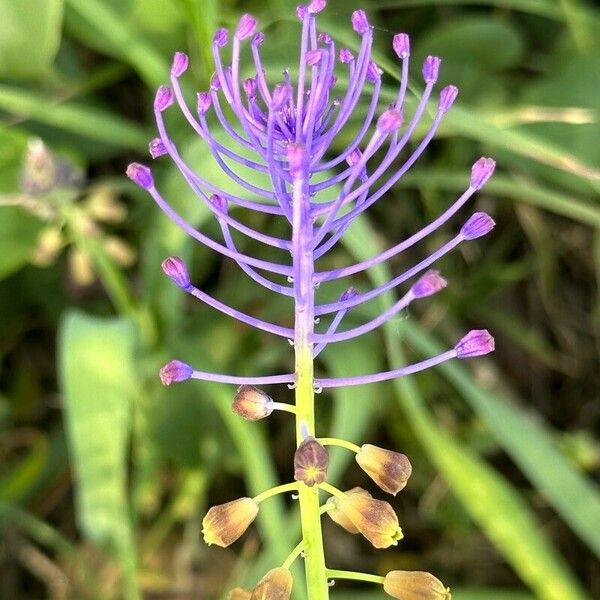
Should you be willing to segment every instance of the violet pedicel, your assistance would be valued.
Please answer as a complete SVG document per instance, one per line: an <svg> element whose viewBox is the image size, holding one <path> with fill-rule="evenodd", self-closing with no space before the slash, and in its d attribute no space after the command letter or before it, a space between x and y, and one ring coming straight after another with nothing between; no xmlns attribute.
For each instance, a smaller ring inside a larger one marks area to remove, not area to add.
<svg viewBox="0 0 600 600"><path fill-rule="evenodd" d="M342 236L354 219L382 197L420 157L456 98L458 89L450 85L440 91L434 115L423 138L410 151L406 148L418 124L424 120L441 65L440 57L428 56L422 67L425 90L410 121L403 114L411 47L407 33L395 34L391 45L400 62L401 81L395 102L386 107L379 99L382 71L371 58L373 30L364 11L354 10L350 22L360 41L356 55L344 48L336 52L335 42L326 32L317 32L316 15L326 7L326 0L314 0L296 11L302 26L296 80L286 70L281 81L271 82L265 73L259 49L265 40L253 16L244 14L232 35L224 28L215 33L212 48L216 71L208 91L198 92L195 111L187 105L178 81L188 68L188 56L177 51L171 69L171 87L160 87L153 102L159 136L150 142L149 153L155 159L168 154L189 185L218 221L223 241L214 241L185 221L159 193L149 167L134 162L127 169L128 178L149 193L163 212L190 236L237 263L246 275L268 290L290 297L294 305L294 328L264 321L227 305L194 286L185 263L178 257L167 257L161 265L165 273L180 289L242 322L290 340L295 351L294 373L245 377L200 371L179 360L171 360L159 372L165 386L193 378L239 386L232 408L241 417L252 420L266 418L276 409L295 414L297 449L294 461L295 479L252 498L242 498L211 509L203 521L204 540L226 546L241 536L257 515L260 503L279 492L298 494L303 539L282 565L269 571L252 592L236 588L234 597L254 598L271 592L289 599L293 583L289 571L290 564L303 553L309 600L327 599L330 578L360 579L382 585L385 592L400 599L418 593L423 600L451 597L448 589L429 573L392 571L385 578L370 574L328 569L325 560L320 516L327 511L351 533L361 533L378 548L396 544L403 536L391 504L372 498L366 491L345 493L327 483L328 445L337 445L356 453L358 463L383 490L394 495L404 487L412 469L404 454L334 438L319 438L315 423L314 396L320 389L382 381L420 371L448 360L479 356L493 351L495 342L487 330L472 330L446 352L399 369L344 378L314 377L314 358L330 344L357 337L377 327L411 304L443 291L447 283L437 270L428 270L435 261L457 247L489 233L495 222L484 212L474 212L448 242L383 285L363 293L350 286L335 303L316 303L319 285L361 272L404 252L446 224L490 178L496 165L491 158L481 158L474 163L468 187L447 209L422 229L372 259L333 270L316 270L316 263ZM218 165L240 191L222 191L187 164L167 132L162 113L175 103L196 133L202 138ZM411 285L394 305L363 325L339 331L347 311L409 281ZM260 212L289 223L291 234L284 240L256 231L230 215L231 207ZM235 245L232 229L282 252L278 263L245 254ZM295 390L295 404L280 404L255 386L285 383ZM361 124L348 146L332 158L332 143L354 114ZM236 173L236 165L266 173L271 181L266 188L255 185ZM240 64L242 46L246 46L255 75L242 81ZM233 139L232 147L225 145L208 124L208 115ZM337 87L336 68L341 69L349 83L343 90ZM318 316L332 313L330 324L317 326ZM321 504L318 490L327 491L333 498ZM361 96L367 99L366 108L355 114ZM227 65L222 56L230 45L232 62Z"/></svg>

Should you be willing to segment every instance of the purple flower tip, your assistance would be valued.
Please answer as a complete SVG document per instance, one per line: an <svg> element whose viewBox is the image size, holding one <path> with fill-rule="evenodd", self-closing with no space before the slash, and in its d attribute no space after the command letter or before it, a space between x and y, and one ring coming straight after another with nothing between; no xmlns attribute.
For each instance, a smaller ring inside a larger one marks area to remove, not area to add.
<svg viewBox="0 0 600 600"><path fill-rule="evenodd" d="M132 180L135 184L144 189L149 189L153 187L154 183L151 171L149 168L144 165L137 163L131 163L127 168L126 173L127 177Z"/></svg>
<svg viewBox="0 0 600 600"><path fill-rule="evenodd" d="M481 157L474 164L472 168L470 184L473 189L480 190L494 172L496 164L492 158Z"/></svg>
<svg viewBox="0 0 600 600"><path fill-rule="evenodd" d="M320 42L326 45L331 45L333 41L330 35L326 32L321 32L318 37L319 42Z"/></svg>
<svg viewBox="0 0 600 600"><path fill-rule="evenodd" d="M340 302L342 302L350 300L360 295L360 293L357 289L353 287L349 287L347 290L342 293L339 299Z"/></svg>
<svg viewBox="0 0 600 600"><path fill-rule="evenodd" d="M411 292L416 299L433 295L447 286L447 280L440 275L438 271L434 270L430 270L423 275L419 279L411 288Z"/></svg>
<svg viewBox="0 0 600 600"><path fill-rule="evenodd" d="M405 33L399 33L394 36L392 45L395 52L400 59L406 59L410 54L410 41L409 36Z"/></svg>
<svg viewBox="0 0 600 600"><path fill-rule="evenodd" d="M354 30L361 35L365 34L370 31L371 27L368 21L367 15L364 10L355 10L352 14L351 18L351 22Z"/></svg>
<svg viewBox="0 0 600 600"><path fill-rule="evenodd" d="M339 52L339 59L341 63L345 64L349 63L354 60L354 57L350 50L346 48L341 48Z"/></svg>
<svg viewBox="0 0 600 600"><path fill-rule="evenodd" d="M159 373L161 381L164 385L169 385L175 382L181 382L190 379L193 373L193 369L190 365L178 360L172 360L161 368Z"/></svg>
<svg viewBox="0 0 600 600"><path fill-rule="evenodd" d="M223 213L228 213L228 201L220 195L214 194L210 197L210 201L215 208L219 211Z"/></svg>
<svg viewBox="0 0 600 600"><path fill-rule="evenodd" d="M322 59L323 55L323 50L321 49L310 50L310 51L306 52L305 57L306 63L311 66L317 66Z"/></svg>
<svg viewBox="0 0 600 600"><path fill-rule="evenodd" d="M205 115L210 108L212 103L210 93L206 92L198 92L197 95L197 110L200 115Z"/></svg>
<svg viewBox="0 0 600 600"><path fill-rule="evenodd" d="M382 113L377 122L377 128L380 133L387 134L396 130L403 124L403 117L401 112L395 109L391 108Z"/></svg>
<svg viewBox="0 0 600 600"><path fill-rule="evenodd" d="M424 61L422 73L423 73L424 81L429 84L435 83L438 77L441 60L439 57L433 56L428 56Z"/></svg>
<svg viewBox="0 0 600 600"><path fill-rule="evenodd" d="M452 85L450 85L445 87L441 90L440 95L438 109L440 112L445 113L448 111L453 104L458 94L458 88Z"/></svg>
<svg viewBox="0 0 600 600"><path fill-rule="evenodd" d="M213 44L219 47L223 47L228 44L229 33L226 28L222 28L217 30L213 38Z"/></svg>
<svg viewBox="0 0 600 600"><path fill-rule="evenodd" d="M157 91L154 102L154 106L155 110L162 111L169 107L173 102L173 96L172 92L170 88L166 86L160 86Z"/></svg>
<svg viewBox="0 0 600 600"><path fill-rule="evenodd" d="M298 18L302 23L308 13L308 7L304 5L298 5L296 8L296 14Z"/></svg>
<svg viewBox="0 0 600 600"><path fill-rule="evenodd" d="M165 258L161 265L164 273L180 288L185 289L191 285L188 269L184 261L180 258L176 256Z"/></svg>
<svg viewBox="0 0 600 600"><path fill-rule="evenodd" d="M312 0L309 4L307 8L308 11L313 14L316 14L322 11L326 6L326 0Z"/></svg>
<svg viewBox="0 0 600 600"><path fill-rule="evenodd" d="M487 330L483 329L484 330L472 330L463 337L455 346L457 357L461 359L484 355L492 352L495 348L495 341L492 335Z"/></svg>
<svg viewBox="0 0 600 600"><path fill-rule="evenodd" d="M155 159L166 154L167 152L163 142L160 138L156 138L151 140L149 144L149 152L152 158Z"/></svg>
<svg viewBox="0 0 600 600"><path fill-rule="evenodd" d="M276 111L281 110L290 97L291 93L290 85L286 83L276 85L273 91L271 102L271 110Z"/></svg>
<svg viewBox="0 0 600 600"><path fill-rule="evenodd" d="M306 152L305 145L297 143L292 143L287 146L287 155L290 174L294 177L300 176L303 172L305 164Z"/></svg>
<svg viewBox="0 0 600 600"><path fill-rule="evenodd" d="M471 240L484 236L492 230L495 225L494 221L486 212L476 212L466 222L461 229L461 233L464 239Z"/></svg>
<svg viewBox="0 0 600 600"><path fill-rule="evenodd" d="M171 73L174 77L178 77L182 75L186 71L188 67L189 61L187 54L180 52L176 52L174 55L171 69Z"/></svg>
<svg viewBox="0 0 600 600"><path fill-rule="evenodd" d="M254 36L252 40L252 45L256 47L257 47L261 46L263 42L265 37L263 32L257 32Z"/></svg>
<svg viewBox="0 0 600 600"><path fill-rule="evenodd" d="M235 37L239 40L244 40L251 36L255 33L257 24L257 20L252 15L248 14L244 14L241 18L236 29L235 33Z"/></svg>
<svg viewBox="0 0 600 600"><path fill-rule="evenodd" d="M210 85L211 90L216 91L217 91L221 89L221 82L218 74L214 73L211 78Z"/></svg>
<svg viewBox="0 0 600 600"><path fill-rule="evenodd" d="M356 148L347 156L346 161L349 166L355 166L360 160L362 156L362 151L361 153L360 149Z"/></svg>
<svg viewBox="0 0 600 600"><path fill-rule="evenodd" d="M242 86L248 98L252 99L256 96L257 86L256 80L253 78L248 78L243 81Z"/></svg>
<svg viewBox="0 0 600 600"><path fill-rule="evenodd" d="M374 83L380 80L383 72L380 68L374 61L370 61L367 70L366 78L369 82Z"/></svg>

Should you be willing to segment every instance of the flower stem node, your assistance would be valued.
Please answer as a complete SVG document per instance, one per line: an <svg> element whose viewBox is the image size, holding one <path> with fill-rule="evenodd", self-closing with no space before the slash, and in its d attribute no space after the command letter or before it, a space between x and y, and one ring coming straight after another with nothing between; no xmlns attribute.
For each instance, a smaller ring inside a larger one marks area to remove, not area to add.
<svg viewBox="0 0 600 600"><path fill-rule="evenodd" d="M213 43L218 47L223 47L227 45L229 37L229 31L225 28L220 28L215 32L213 39Z"/></svg>
<svg viewBox="0 0 600 600"><path fill-rule="evenodd" d="M169 107L173 102L173 95L172 91L169 87L165 86L160 86L157 91L155 96L154 105L155 110L162 111Z"/></svg>
<svg viewBox="0 0 600 600"><path fill-rule="evenodd" d="M370 25L366 14L364 10L359 9L354 11L351 16L351 21L353 29L359 34L363 35L367 33L371 30L371 25Z"/></svg>
<svg viewBox="0 0 600 600"><path fill-rule="evenodd" d="M394 36L392 45L395 52L400 59L406 59L410 54L410 41L409 36L405 33L399 33Z"/></svg>
<svg viewBox="0 0 600 600"><path fill-rule="evenodd" d="M148 190L154 186L154 182L151 171L148 167L139 163L131 163L127 168L126 173L127 177L137 185L142 188Z"/></svg>
<svg viewBox="0 0 600 600"><path fill-rule="evenodd" d="M258 583L251 594L251 600L289 600L293 585L293 579L290 571L282 566L269 571Z"/></svg>
<svg viewBox="0 0 600 600"><path fill-rule="evenodd" d="M387 548L398 543L403 536L396 514L389 503L375 499L363 493L355 492L344 494L342 498L336 496L330 499L334 506L346 516L360 533L376 548Z"/></svg>
<svg viewBox="0 0 600 600"><path fill-rule="evenodd" d="M252 421L256 421L269 416L274 410L273 399L261 390L253 386L247 385L241 385L238 389L233 401L232 406L233 412L245 419Z"/></svg>
<svg viewBox="0 0 600 600"><path fill-rule="evenodd" d="M488 354L495 350L495 340L488 330L483 329L481 330L472 330L468 333L456 344L455 349L459 359L469 358Z"/></svg>
<svg viewBox="0 0 600 600"><path fill-rule="evenodd" d="M486 212L476 212L466 222L461 229L461 234L465 240L473 240L483 236L490 232L495 225L494 221Z"/></svg>
<svg viewBox="0 0 600 600"><path fill-rule="evenodd" d="M244 497L227 503L215 506L209 509L202 522L202 531L205 542L209 545L215 544L221 547L227 547L240 538L256 517L259 509L258 505L252 498Z"/></svg>
<svg viewBox="0 0 600 600"><path fill-rule="evenodd" d="M189 59L188 55L182 52L176 52L173 58L171 70L171 74L175 77L179 77L187 70L189 63Z"/></svg>
<svg viewBox="0 0 600 600"><path fill-rule="evenodd" d="M301 442L296 451L294 457L294 480L303 482L309 487L323 483L326 479L329 460L328 453L324 446L317 441L314 437L308 436Z"/></svg>
<svg viewBox="0 0 600 600"><path fill-rule="evenodd" d="M471 175L470 186L477 190L481 189L493 174L495 169L496 163L492 158L482 157L473 164Z"/></svg>
<svg viewBox="0 0 600 600"><path fill-rule="evenodd" d="M441 61L440 57L432 56L428 56L425 60L423 66L422 72L425 83L430 84L434 84L438 78Z"/></svg>
<svg viewBox="0 0 600 600"><path fill-rule="evenodd" d="M187 289L191 284L188 268L185 263L180 257L173 256L165 259L161 265L164 273L181 289Z"/></svg>
<svg viewBox="0 0 600 600"><path fill-rule="evenodd" d="M244 14L241 18L236 29L235 33L235 37L239 40L244 40L254 35L256 30L257 22L256 18L249 14Z"/></svg>
<svg viewBox="0 0 600 600"><path fill-rule="evenodd" d="M398 570L387 573L384 579L383 587L385 592L390 596L399 600L451 600L451 594L449 588L446 588L441 581L431 574L427 572L417 571L402 571Z"/></svg>
<svg viewBox="0 0 600 600"><path fill-rule="evenodd" d="M236 587L229 591L227 595L227 600L250 600L252 594L251 592L240 587Z"/></svg>
<svg viewBox="0 0 600 600"><path fill-rule="evenodd" d="M430 296L435 294L447 286L447 280L440 275L439 271L435 270L429 270L422 276L419 279L411 288L411 292L415 298L420 298Z"/></svg>
<svg viewBox="0 0 600 600"><path fill-rule="evenodd" d="M156 138L151 140L149 144L149 153L153 159L155 159L166 154L167 154L167 150L163 142L160 138Z"/></svg>
<svg viewBox="0 0 600 600"><path fill-rule="evenodd" d="M455 101L457 97L458 93L458 88L453 85L448 85L441 90L440 95L438 107L439 112L443 114L447 112L451 107Z"/></svg>
<svg viewBox="0 0 600 600"><path fill-rule="evenodd" d="M166 386L173 384L171 383L181 382L190 379L193 373L193 368L188 364L178 360L172 360L161 368L159 373L162 384Z"/></svg>
<svg viewBox="0 0 600 600"><path fill-rule="evenodd" d="M395 131L400 128L403 122L403 118L402 113L398 110L391 108L381 114L377 122L377 130L382 134L388 134Z"/></svg>
<svg viewBox="0 0 600 600"><path fill-rule="evenodd" d="M359 465L380 488L386 492L395 495L404 488L412 472L412 467L410 462L406 455L369 444L363 444L356 456L356 461Z"/></svg>

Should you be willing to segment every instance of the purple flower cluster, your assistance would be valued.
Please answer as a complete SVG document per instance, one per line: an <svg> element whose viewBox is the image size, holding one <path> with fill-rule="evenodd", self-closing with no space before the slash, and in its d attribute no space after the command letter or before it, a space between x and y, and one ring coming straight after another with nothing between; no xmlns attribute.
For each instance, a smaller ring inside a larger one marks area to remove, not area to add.
<svg viewBox="0 0 600 600"><path fill-rule="evenodd" d="M314 0L296 11L302 27L297 73L294 77L286 70L278 83L267 81L260 54L264 38L252 16L244 14L232 36L225 28L215 32L212 47L216 70L209 90L198 93L195 112L187 105L179 80L188 68L188 56L178 51L173 60L170 86L158 88L154 108L159 137L149 142L152 159L168 154L199 199L211 210L220 227L223 241L215 241L186 222L159 193L149 168L138 163L130 165L126 174L149 193L165 214L191 237L236 262L246 275L268 290L294 299L295 321L293 328L262 320L227 305L192 285L186 265L177 257L166 258L162 268L177 286L210 306L249 325L309 347L315 356L331 343L352 339L376 328L415 301L438 293L448 283L437 271L427 270L438 260L462 244L487 234L495 224L490 216L482 212L473 213L453 237L434 252L384 284L361 293L350 286L334 303L316 303L320 285L361 273L408 250L447 223L490 178L496 165L491 158L481 158L474 163L468 187L447 209L420 230L380 254L362 262L331 270L317 270L316 263L338 242L353 221L388 192L422 155L459 92L453 85L442 88L424 136L409 146L417 125L426 120L426 108L436 103L432 96L442 61L436 56L427 56L422 67L424 91L413 114L405 120L404 109L410 58L410 39L404 32L393 36L392 48L399 60L400 85L392 104L381 106L380 96L382 71L372 58L373 29L362 9L352 12L351 23L359 41L356 54L345 48L338 49L330 34L318 31L316 15L325 7L325 0ZM163 114L174 103L207 147L223 172L239 190L238 194L221 189L187 164L167 131ZM400 369L355 377L314 380L315 389L380 381L419 371L450 359L477 356L493 351L494 340L486 330L471 331L451 349L439 355ZM171 361L160 371L164 385L192 378L236 384L296 383L296 373L251 378L201 372L180 361ZM393 306L361 326L339 330L347 311L411 281L410 287ZM286 240L256 230L230 215L231 206L258 212L289 223L291 234ZM267 261L240 251L234 241L233 230L282 252L281 262ZM269 177L270 184L263 188L242 177L239 170L253 169ZM241 47L248 47L253 76L242 80ZM341 132L354 132L347 146L335 155L331 152ZM315 322L325 314L333 317L324 330L315 332ZM231 138L228 145L212 130L214 123ZM340 90L335 70L342 70L348 83Z"/></svg>

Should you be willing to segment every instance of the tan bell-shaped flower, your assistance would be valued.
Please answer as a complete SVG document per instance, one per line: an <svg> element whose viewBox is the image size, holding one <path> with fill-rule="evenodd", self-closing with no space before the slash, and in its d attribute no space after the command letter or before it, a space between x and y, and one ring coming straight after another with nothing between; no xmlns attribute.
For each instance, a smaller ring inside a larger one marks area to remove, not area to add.
<svg viewBox="0 0 600 600"><path fill-rule="evenodd" d="M229 591L227 596L227 600L250 600L252 593L240 587L236 587Z"/></svg>
<svg viewBox="0 0 600 600"><path fill-rule="evenodd" d="M327 451L324 446L317 441L314 437L309 436L301 442L296 451L294 457L294 480L303 482L309 487L325 482L329 461L329 457Z"/></svg>
<svg viewBox="0 0 600 600"><path fill-rule="evenodd" d="M358 493L345 494L343 498L335 497L334 502L336 506L353 524L364 537L368 539L375 548L385 548L397 544L403 536L396 514L390 504Z"/></svg>
<svg viewBox="0 0 600 600"><path fill-rule="evenodd" d="M412 473L412 467L408 458L403 454L385 449L369 444L363 444L356 456L356 460L359 465L381 489L391 494L395 495L406 486L407 481Z"/></svg>
<svg viewBox="0 0 600 600"><path fill-rule="evenodd" d="M209 545L215 544L222 547L226 547L238 539L246 530L256 517L258 513L258 504L251 498L245 497L233 501L210 508L202 522L203 529L202 530L205 542Z"/></svg>
<svg viewBox="0 0 600 600"><path fill-rule="evenodd" d="M238 389L232 405L232 410L240 416L248 420L255 421L268 416L273 412L273 400L265 393L256 387L248 385L241 385Z"/></svg>
<svg viewBox="0 0 600 600"><path fill-rule="evenodd" d="M443 583L430 573L421 571L402 571L399 570L390 572L385 576L383 586L386 593L394 598L401 600L451 600L451 595L450 590L443 585Z"/></svg>
<svg viewBox="0 0 600 600"><path fill-rule="evenodd" d="M355 534L359 533L358 529L346 514L337 507L336 497L332 497L327 501L334 504L334 508L328 511L327 513L332 520L350 533ZM367 491L359 487L355 487L344 493L347 495L352 495L354 494L363 495L369 498L372 498L371 494Z"/></svg>
<svg viewBox="0 0 600 600"><path fill-rule="evenodd" d="M292 575L289 570L283 567L279 567L269 571L258 583L251 594L251 600L289 600L291 594L293 583Z"/></svg>

